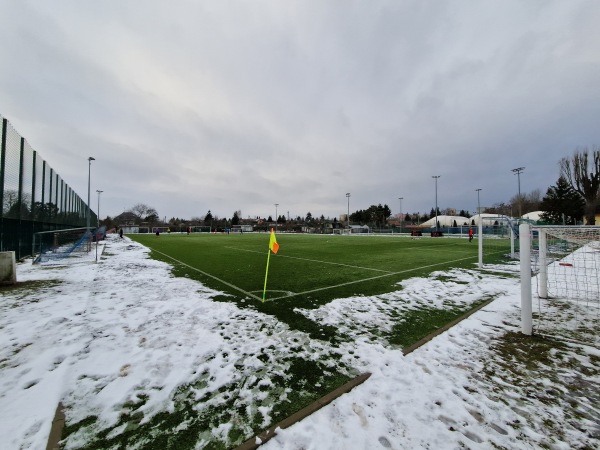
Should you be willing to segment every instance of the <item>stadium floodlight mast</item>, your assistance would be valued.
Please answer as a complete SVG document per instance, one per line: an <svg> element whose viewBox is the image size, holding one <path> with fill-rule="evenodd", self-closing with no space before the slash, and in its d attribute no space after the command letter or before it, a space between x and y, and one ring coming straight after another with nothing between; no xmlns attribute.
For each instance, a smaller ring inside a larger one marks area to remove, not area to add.
<svg viewBox="0 0 600 450"><path fill-rule="evenodd" d="M480 204L480 191L483 189L479 188L474 190L477 192L478 204L477 212L480 216L481 215Z"/></svg>
<svg viewBox="0 0 600 450"><path fill-rule="evenodd" d="M348 209L347 210L347 223L348 229L350 229L349 212L349 200L351 195L350 193L346 193Z"/></svg>
<svg viewBox="0 0 600 450"><path fill-rule="evenodd" d="M96 159L92 157L88 157L88 189L87 210L87 228L89 231L90 227L91 212L90 203L90 190L91 168L91 161L95 160Z"/></svg>
<svg viewBox="0 0 600 450"><path fill-rule="evenodd" d="M524 171L525 167L520 167L518 168L512 169L512 172L516 174L518 178L518 193L519 213L519 218L521 218L522 212L521 192L520 185L520 174Z"/></svg>
<svg viewBox="0 0 600 450"><path fill-rule="evenodd" d="M279 205L278 203L275 203L276 211L275 226L275 230L277 233L278 218L277 216L278 212L277 214L277 209Z"/></svg>
<svg viewBox="0 0 600 450"><path fill-rule="evenodd" d="M403 197L399 197L398 199L399 199L400 217L400 232L402 232L403 217L402 212L402 203Z"/></svg>
<svg viewBox="0 0 600 450"><path fill-rule="evenodd" d="M438 230L438 208L437 191L438 179L442 176L433 176L431 177L435 179L435 227L436 233Z"/></svg>

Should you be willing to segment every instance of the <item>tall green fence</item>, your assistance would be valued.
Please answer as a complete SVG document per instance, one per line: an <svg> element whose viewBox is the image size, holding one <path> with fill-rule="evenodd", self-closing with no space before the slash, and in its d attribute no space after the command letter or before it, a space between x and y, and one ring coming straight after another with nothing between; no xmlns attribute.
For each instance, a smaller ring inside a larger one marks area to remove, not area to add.
<svg viewBox="0 0 600 450"><path fill-rule="evenodd" d="M39 155L24 138L20 136L7 119L0 116L1 124L0 187L0 251L14 251L17 259L32 255L33 234L37 232L86 226L87 205ZM90 223L96 223L96 214L91 210Z"/></svg>

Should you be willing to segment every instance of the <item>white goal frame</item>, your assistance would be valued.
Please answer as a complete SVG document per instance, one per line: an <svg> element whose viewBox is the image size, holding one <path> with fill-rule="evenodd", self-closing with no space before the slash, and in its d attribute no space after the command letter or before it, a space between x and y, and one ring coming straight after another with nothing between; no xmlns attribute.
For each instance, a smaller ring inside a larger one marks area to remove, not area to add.
<svg viewBox="0 0 600 450"><path fill-rule="evenodd" d="M537 270L537 295L539 299L551 299L557 293L548 291L549 271L550 265L554 269L559 265L567 271L574 266L582 265L585 274L585 269L591 269L585 266L591 262L592 281L586 277L583 290L576 285L580 282L576 271L568 278L575 286L574 293L570 292L571 288L567 287L557 297L573 300L589 299L590 292L593 297L600 297L600 283L598 279L600 277L595 257L585 257L585 254L593 253L600 250L600 226L533 226L527 223L519 225L519 235L521 294L521 330L523 334L529 335L533 334L532 277L535 273L532 269L532 263ZM565 243L578 245L583 247L571 253L563 259L549 260L547 240L548 235L565 241ZM538 250L537 254L532 255L532 240L534 231L538 234Z"/></svg>

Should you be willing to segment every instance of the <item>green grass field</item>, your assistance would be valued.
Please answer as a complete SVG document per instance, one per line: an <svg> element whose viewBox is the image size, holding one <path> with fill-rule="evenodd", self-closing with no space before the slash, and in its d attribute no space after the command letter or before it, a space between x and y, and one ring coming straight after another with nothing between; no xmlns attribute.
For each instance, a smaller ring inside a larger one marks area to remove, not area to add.
<svg viewBox="0 0 600 450"><path fill-rule="evenodd" d="M313 323L303 315L293 312L297 306L307 309L316 308L336 298L377 295L399 290L398 283L405 279L419 276L424 277L435 271L445 271L454 268L476 268L478 260L476 241L469 243L467 239L447 238L423 238L414 240L407 237L278 234L279 252L271 255L270 259L265 303L262 299L268 251L269 233L256 234L193 234L131 235L130 237L152 249L151 257L174 265L174 275L195 279L212 288L227 293L219 300L237 303L241 307L249 307L276 317L294 329L309 333L314 338L330 340L344 338L335 331ZM429 314L432 323L426 323L413 333L403 332L402 344L409 345L451 320L464 311L444 311L441 315ZM508 242L497 240L485 262L499 262L508 248Z"/></svg>

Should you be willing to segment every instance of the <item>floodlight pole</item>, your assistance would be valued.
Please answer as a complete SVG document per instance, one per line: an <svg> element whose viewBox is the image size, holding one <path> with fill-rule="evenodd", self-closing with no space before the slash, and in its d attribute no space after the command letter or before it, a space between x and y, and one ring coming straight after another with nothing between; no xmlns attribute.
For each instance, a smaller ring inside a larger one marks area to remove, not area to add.
<svg viewBox="0 0 600 450"><path fill-rule="evenodd" d="M88 189L87 210L88 208L87 215L87 229L89 232L90 226L91 213L90 204L90 190L91 168L91 161L95 160L96 159L92 157L88 157Z"/></svg>
<svg viewBox="0 0 600 450"><path fill-rule="evenodd" d="M512 168L512 172L516 174L518 178L518 193L519 213L519 219L521 218L522 214L522 203L521 199L520 178L520 174L524 171L525 167L521 167L513 169Z"/></svg>
<svg viewBox="0 0 600 450"><path fill-rule="evenodd" d="M350 229L349 212L349 200L351 195L350 193L346 193L348 207L347 212L347 223L348 229Z"/></svg>
<svg viewBox="0 0 600 450"><path fill-rule="evenodd" d="M275 231L277 232L278 219L277 214L278 214L277 211L277 207L280 205L277 203L275 203L276 210L275 227Z"/></svg>
<svg viewBox="0 0 600 450"><path fill-rule="evenodd" d="M435 179L435 227L436 233L438 230L438 204L437 193L437 189L438 179L442 176L433 176L431 177Z"/></svg>
<svg viewBox="0 0 600 450"><path fill-rule="evenodd" d="M398 200L399 198L400 216L400 234L402 231L403 218L402 211L402 203L403 197L399 197Z"/></svg>

